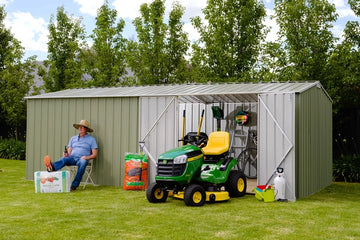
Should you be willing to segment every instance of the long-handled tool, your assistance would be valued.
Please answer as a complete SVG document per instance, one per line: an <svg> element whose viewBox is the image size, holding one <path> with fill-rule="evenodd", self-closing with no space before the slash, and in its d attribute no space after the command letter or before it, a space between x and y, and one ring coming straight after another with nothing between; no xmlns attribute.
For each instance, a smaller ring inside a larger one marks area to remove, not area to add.
<svg viewBox="0 0 360 240"><path fill-rule="evenodd" d="M204 115L205 110L203 108L200 120L198 127L197 136L198 141L199 139L199 137L201 128Z"/></svg>
<svg viewBox="0 0 360 240"><path fill-rule="evenodd" d="M140 155L140 166L139 164L140 171L139 178L139 182L142 182L142 172L143 168L142 165L143 155L143 151L145 143L144 141L139 141Z"/></svg>
<svg viewBox="0 0 360 240"><path fill-rule="evenodd" d="M140 153L140 167L139 165L140 169L140 174L139 179L141 182L142 172L142 167L143 151L145 143L144 141L139 141Z"/></svg>
<svg viewBox="0 0 360 240"><path fill-rule="evenodd" d="M182 125L182 136L181 140L182 142L182 146L184 145L185 141L185 119L186 110L183 110Z"/></svg>

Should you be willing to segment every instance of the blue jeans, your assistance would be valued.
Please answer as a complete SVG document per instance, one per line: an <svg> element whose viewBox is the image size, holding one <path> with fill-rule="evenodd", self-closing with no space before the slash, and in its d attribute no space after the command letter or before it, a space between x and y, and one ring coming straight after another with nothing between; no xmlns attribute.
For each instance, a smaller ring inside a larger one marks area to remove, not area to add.
<svg viewBox="0 0 360 240"><path fill-rule="evenodd" d="M78 166L78 169L75 177L72 183L72 186L76 188L78 187L80 183L84 173L87 165L88 165L88 161L85 159L81 159L77 157L69 156L70 157L65 157L61 158L57 161L53 163L54 170L57 171L64 167L65 166Z"/></svg>

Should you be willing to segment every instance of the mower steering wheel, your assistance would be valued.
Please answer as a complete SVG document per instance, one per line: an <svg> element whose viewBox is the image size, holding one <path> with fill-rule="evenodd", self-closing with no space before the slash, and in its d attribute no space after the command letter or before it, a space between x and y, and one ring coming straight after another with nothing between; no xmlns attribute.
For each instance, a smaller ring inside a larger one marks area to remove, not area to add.
<svg viewBox="0 0 360 240"><path fill-rule="evenodd" d="M208 137L206 133L200 132L199 136L197 133L198 132L190 132L184 137L184 141L183 139L185 145L188 144L194 145L200 147L200 148L206 146Z"/></svg>
<svg viewBox="0 0 360 240"><path fill-rule="evenodd" d="M199 147L201 148L206 146L207 144L207 136L201 135L196 135L197 140L195 144Z"/></svg>

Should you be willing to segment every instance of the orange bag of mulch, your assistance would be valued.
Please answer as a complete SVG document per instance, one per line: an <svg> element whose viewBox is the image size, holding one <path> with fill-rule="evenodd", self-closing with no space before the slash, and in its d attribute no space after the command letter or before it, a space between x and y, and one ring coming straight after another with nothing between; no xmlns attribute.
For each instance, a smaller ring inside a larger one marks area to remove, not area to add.
<svg viewBox="0 0 360 240"><path fill-rule="evenodd" d="M140 156L139 154L127 153L125 157L125 178L123 188L125 190L143 190L147 189L148 181L147 182L148 174L148 170L147 172L148 165L148 161L146 155Z"/></svg>

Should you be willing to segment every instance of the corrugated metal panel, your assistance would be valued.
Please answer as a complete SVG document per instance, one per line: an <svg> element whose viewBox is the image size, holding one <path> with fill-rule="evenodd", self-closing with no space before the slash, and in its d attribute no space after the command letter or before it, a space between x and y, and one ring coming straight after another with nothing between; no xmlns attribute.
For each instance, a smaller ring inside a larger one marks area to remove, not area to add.
<svg viewBox="0 0 360 240"><path fill-rule="evenodd" d="M138 141L138 98L87 98L77 99L70 98L66 99L28 99L28 105L27 128L27 164L26 175L27 179L33 179L33 171L45 170L43 163L43 157L48 154L54 161L61 157L64 146L67 145L70 137L77 134L77 130L71 125L78 122L82 119L88 119L91 127L95 130L91 134L97 139L99 150L98 156L94 162L94 180L97 184L106 185L122 186L124 177L124 157L126 151L137 151Z"/></svg>
<svg viewBox="0 0 360 240"><path fill-rule="evenodd" d="M178 117L177 113L178 107L177 97L140 97L140 104L140 139L145 141L145 145L156 162L158 155L177 146L178 142L177 129L178 129L177 122ZM153 181L156 173L156 165L150 161L148 174L150 181ZM165 111L166 107L168 111ZM149 131L153 128L153 131Z"/></svg>
<svg viewBox="0 0 360 240"><path fill-rule="evenodd" d="M284 168L285 176L287 183L286 194L286 198L290 200L296 200L295 195L295 149L294 145L295 141L295 93L287 93L285 94L262 94L259 96L260 100L259 105L258 132L258 184L266 184L269 180L269 184L273 184L274 175L273 174L277 167L280 166Z"/></svg>
<svg viewBox="0 0 360 240"><path fill-rule="evenodd" d="M144 97L175 96L179 96L179 102L201 102L205 103L226 102L234 101L235 102L256 102L257 94L262 93L276 93L301 92L313 86L321 84L318 82L293 82L271 83L267 82L265 83L228 83L206 84L192 84L174 85L142 86L107 88L72 89L35 96L28 97L28 99L47 98L77 98L114 97Z"/></svg>
<svg viewBox="0 0 360 240"><path fill-rule="evenodd" d="M297 134L297 139L296 143L297 149L296 153L297 157L296 177L297 179L297 195L300 197L308 196L318 191L331 184L332 180L332 106L327 97L321 89L315 87L297 96L297 120L296 124Z"/></svg>

